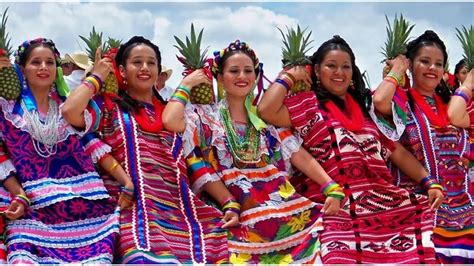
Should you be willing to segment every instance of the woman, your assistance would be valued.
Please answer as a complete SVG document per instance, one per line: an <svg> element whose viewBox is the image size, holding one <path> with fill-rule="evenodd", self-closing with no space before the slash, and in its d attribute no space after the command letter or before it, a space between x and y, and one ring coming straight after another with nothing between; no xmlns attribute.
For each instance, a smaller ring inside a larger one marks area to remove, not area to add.
<svg viewBox="0 0 474 266"><path fill-rule="evenodd" d="M432 232L432 212L429 208L435 209L442 201L442 192L434 186L426 188L430 196L428 206L428 198L421 196L417 196L390 184L392 178L385 161L390 159L418 181L429 175L404 148L399 147L381 134L368 116L366 100L370 93L365 87L360 72L355 64L355 57L349 45L339 36L335 36L320 46L311 58L313 71L309 75L303 67L295 67L282 72L266 93L258 107L259 113L267 121L278 126L292 127L303 139L303 144L331 177L344 188L347 198L337 215L324 215L323 220L324 229L320 237L323 263L339 264L354 263L435 263L434 251L430 236ZM320 186L303 176L292 180L301 193L316 202L321 202ZM287 92L297 80L312 83L312 91L286 96Z"/></svg>
<svg viewBox="0 0 474 266"><path fill-rule="evenodd" d="M436 213L434 239L437 255L442 263L474 263L473 227L474 223L474 201L469 190L471 186L467 171L468 161L466 157L469 151L469 138L465 130L452 125L456 124L469 127L469 117L466 111L466 104L470 101L471 91L474 87L474 71L468 74L462 86L451 97L449 89L440 84L447 58L446 47L437 34L432 31L427 31L408 44L406 56L408 60L401 56L393 62L394 68L392 75L395 79L409 67L413 81L412 87L407 93L397 88L397 82L384 81L376 90L373 97L375 107L380 116L391 117L401 123L395 123L396 128L385 127L388 133L400 138L399 142L414 155L421 164L429 171L430 175L446 189L447 198ZM418 187L400 171L396 170L397 184L410 190L416 190Z"/></svg>
<svg viewBox="0 0 474 266"><path fill-rule="evenodd" d="M117 78L120 82L120 98L113 100L100 97L93 98L101 111L99 131L104 142L112 147L112 154L131 177L134 187L134 202L132 208L121 209L120 237L117 255L117 263L226 263L228 258L225 230L221 228L220 211L205 204L189 191L189 187L185 160L173 146L176 135L162 128L161 119L164 104L153 86L161 70L161 55L157 46L141 36L135 36L121 46L115 58L120 74ZM62 109L64 115L75 127L84 127L88 101L98 90L83 83L69 97ZM109 59L100 59L94 66L92 77L102 81L111 70Z"/></svg>
<svg viewBox="0 0 474 266"><path fill-rule="evenodd" d="M10 101L0 98L1 165L1 175L4 187L14 196L11 204L6 213L7 218L14 219L7 223L7 239L8 263L44 264L49 263L112 263L115 241L118 231L118 216L115 205L110 199L102 180L95 171L92 160L84 151L80 138L93 127L96 118L94 112L88 113L88 122L81 133L65 121L59 112L59 107L65 99L67 92L61 72L58 73L60 58L54 43L49 39L39 38L20 45L15 58L16 68L23 87L20 99Z"/></svg>
<svg viewBox="0 0 474 266"><path fill-rule="evenodd" d="M220 87L225 93L225 98L215 105L194 105L188 103L190 92L188 88L192 88L202 83L212 84L201 69L184 78L180 85L168 104L163 115L164 127L176 132L183 132L184 154L188 155L190 167L193 171L193 189L196 193L204 191L220 204L224 212L224 219L229 221L229 240L230 262L235 264L250 263L279 264L292 263L315 263L318 253L317 241L319 226L320 207L297 194L289 182L287 172L290 162L312 177L316 182L326 185L326 204L321 211L329 213L337 213L344 194L339 185L335 184L305 150L300 148L300 144L288 130L278 130L272 126L268 126L257 116L253 100L253 90L257 82L257 76L262 74L258 59L252 49L245 43L237 40L224 49L215 53L213 73ZM200 166L196 162L196 155L200 160Z"/></svg>
<svg viewBox="0 0 474 266"><path fill-rule="evenodd" d="M468 72L466 66L465 61L466 60L462 59L455 65L455 69L454 74L455 78L454 82L455 84L453 88L454 89L458 89L465 80Z"/></svg>

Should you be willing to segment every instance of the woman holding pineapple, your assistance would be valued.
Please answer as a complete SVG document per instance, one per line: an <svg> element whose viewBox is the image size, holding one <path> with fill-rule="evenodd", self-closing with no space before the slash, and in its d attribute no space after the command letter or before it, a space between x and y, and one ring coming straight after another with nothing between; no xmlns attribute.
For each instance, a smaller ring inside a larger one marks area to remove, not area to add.
<svg viewBox="0 0 474 266"><path fill-rule="evenodd" d="M398 134L399 142L415 156L420 163L431 173L426 182L438 181L446 191L447 198L436 212L434 235L433 239L439 260L443 263L474 263L474 206L473 195L469 192L472 185L469 181L468 170L469 137L465 129L451 125L456 123L468 128L469 124L469 117L466 111L466 105L469 101L474 87L474 71L470 71L462 86L451 96L448 88L440 84L447 58L446 46L434 31L427 31L408 44L406 56L409 60L395 60L391 72L392 80L384 81L376 90L373 97L375 108L380 114L399 122L388 134ZM408 67L411 71L413 80L412 88L405 92L397 87L399 77L404 74ZM419 187L397 169L395 169L397 180L397 184L412 191L418 191Z"/></svg>
<svg viewBox="0 0 474 266"><path fill-rule="evenodd" d="M314 263L318 257L319 249L317 245L320 212L322 206L324 213L333 214L339 210L340 200L343 196L342 189L329 178L313 158L305 150L300 148L300 143L287 129L278 130L274 127L266 124L257 116L253 100L253 90L261 73L260 64L253 50L245 43L237 40L221 51L214 53L213 75L225 93L225 97L215 105L189 104L190 90L201 84L212 84L209 79L201 69L185 77L163 113L163 122L165 127L176 132L183 132L183 143L192 174L193 189L196 193L204 191L220 203L224 212L224 220L232 222L228 235L229 241L230 263L248 263L282 264L287 263ZM297 194L288 180L287 172L290 162L317 182L326 186L327 199L324 206L316 204Z"/></svg>
<svg viewBox="0 0 474 266"><path fill-rule="evenodd" d="M389 159L418 181L429 175L410 153L383 136L369 117L366 102L371 93L365 88L361 73L355 64L355 57L349 45L339 36L335 36L320 46L311 58L311 73L307 72L304 66L296 66L283 71L267 91L258 107L260 115L269 122L279 126L292 127L303 139L303 144L335 181L343 187L346 197L337 215L323 215L324 229L320 235L322 262L331 264L374 263L435 263L435 253L430 237L432 232L433 214L431 209L437 208L443 197L441 191L436 188L437 184L432 183L432 187L426 186L430 197L417 196L391 184L392 177L385 161ZM317 184L303 175L297 175L291 179L299 192L316 202L324 201L323 189ZM292 86L299 81L311 84L311 90L299 93L294 93Z"/></svg>
<svg viewBox="0 0 474 266"><path fill-rule="evenodd" d="M85 132L78 131L65 121L61 115L59 107L65 99L67 92L59 65L59 53L51 40L39 38L34 40L24 42L18 49L15 59L15 68L22 85L20 97L14 100L0 99L1 164L0 173L5 188L14 196L9 209L5 213L10 220L7 224L7 234L8 263L44 264L49 263L99 263L110 264L113 258L114 244L119 229L118 222L118 215L115 211L115 204L111 201L101 178L96 172L91 159L84 151L80 138L91 129L97 118L92 108L88 115L88 121ZM2 67L12 67L8 64L2 62Z"/></svg>
<svg viewBox="0 0 474 266"><path fill-rule="evenodd" d="M163 130L161 116L165 106L154 87L155 82L161 69L161 55L157 46L141 36L135 36L121 46L115 58L116 65L119 66L117 78L120 85L119 98L113 101L100 96L93 98L101 111L99 130L103 141L111 146L113 155L131 178L135 189L133 207L121 209L120 239L118 245L117 262L138 264L157 263L224 263L228 261L227 241L218 210L205 204L190 192L186 167L186 163L179 150L172 148L177 138L176 134ZM84 83L71 93L62 110L70 123L78 127L83 127L87 121L86 110L87 102L97 91ZM97 59L92 74L100 80L104 80L111 70L110 58Z"/></svg>

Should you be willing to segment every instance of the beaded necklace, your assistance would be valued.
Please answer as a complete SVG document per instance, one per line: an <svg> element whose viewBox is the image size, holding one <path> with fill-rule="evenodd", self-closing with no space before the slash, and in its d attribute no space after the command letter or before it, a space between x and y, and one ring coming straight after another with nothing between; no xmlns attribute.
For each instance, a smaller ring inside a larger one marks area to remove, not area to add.
<svg viewBox="0 0 474 266"><path fill-rule="evenodd" d="M229 110L226 108L221 108L220 111L227 137L227 144L237 166L239 163L248 164L254 164L259 162L261 158L260 149L260 133L250 124L247 126L245 134L243 138L242 138L237 134L231 119Z"/></svg>

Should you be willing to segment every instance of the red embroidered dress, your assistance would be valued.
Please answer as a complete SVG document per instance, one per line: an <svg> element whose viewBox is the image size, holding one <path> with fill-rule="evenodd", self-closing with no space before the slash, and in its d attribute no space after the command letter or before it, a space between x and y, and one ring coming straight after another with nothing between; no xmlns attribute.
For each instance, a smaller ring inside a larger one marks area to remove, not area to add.
<svg viewBox="0 0 474 266"><path fill-rule="evenodd" d="M225 128L222 109L228 108L224 100L214 105L196 105L188 104L185 111L186 127L183 137L184 154L194 154L204 159L204 166L190 165L192 171L193 189L196 193L200 192L205 184L217 180L222 180L241 206L240 225L229 229L228 237L229 241L230 263L237 264L251 263L276 264L283 264L314 263L318 255L318 249L317 242L320 225L317 220L320 216L320 206L299 195L288 181L288 175L289 159L292 153L299 150L300 145L288 129L279 132L272 126L268 126L259 132L259 144L257 148L257 162L244 164L237 161L231 151L229 134ZM245 132L247 125L234 123L234 128L238 131Z"/></svg>
<svg viewBox="0 0 474 266"><path fill-rule="evenodd" d="M447 198L436 213L436 220L433 238L438 258L444 263L474 263L474 202L468 172L469 137L467 131L450 125L443 128L432 126L427 117L418 106L410 107L408 98L404 91L397 90L392 105L394 110L400 110L400 112L394 112L393 121L405 121L401 123L394 123L396 127L390 127L382 122L382 118L372 115L383 133L394 138L399 138L399 142L405 146L438 181L447 191ZM395 183L412 191L420 191L419 186L406 177L402 172L394 168ZM425 96L428 104L437 112L433 98Z"/></svg>
<svg viewBox="0 0 474 266"><path fill-rule="evenodd" d="M157 263L173 264L196 263L227 263L228 257L226 231L222 229L221 214L217 209L207 205L193 194L190 189L185 160L178 151L177 158L172 155L172 148L176 135L163 129L156 132L148 132L143 130L137 122L134 116L124 111L115 104L110 110L106 109L102 97L94 98L102 111L100 132L102 136L102 140L112 148L112 154L131 177L135 187L135 203L132 208L122 210L120 216L120 238L118 242L117 262L127 264L142 264ZM156 117L154 105L144 103L147 114L151 117ZM109 181L109 190L116 195L118 182Z"/></svg>
<svg viewBox="0 0 474 266"><path fill-rule="evenodd" d="M346 197L338 215L323 216L324 229L320 235L322 263L337 264L368 263L436 263L433 245L430 239L433 226L433 212L429 210L428 202L425 196L411 194L407 191L391 184L392 177L386 165L386 161L395 145L382 135L370 119L365 118L361 130L357 132L348 131L342 124L321 108L315 94L311 91L289 96L284 101L288 109L294 129L303 139L303 145L316 159L331 177L345 189ZM305 176L299 175L292 178L297 191L316 202L322 203L325 199L318 185Z"/></svg>

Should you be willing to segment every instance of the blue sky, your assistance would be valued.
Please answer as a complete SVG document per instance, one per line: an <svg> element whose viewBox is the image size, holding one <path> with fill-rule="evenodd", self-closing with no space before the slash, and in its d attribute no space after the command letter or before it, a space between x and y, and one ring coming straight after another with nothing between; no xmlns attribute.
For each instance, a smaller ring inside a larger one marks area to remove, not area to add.
<svg viewBox="0 0 474 266"><path fill-rule="evenodd" d="M144 2L140 3L79 1L59 2L39 2L27 3L9 2L1 0L0 11L10 6L8 28L15 48L24 40L41 36L53 39L56 43L62 54L85 49L84 44L77 35L87 36L93 25L107 36L125 40L134 35L143 35L158 44L162 52L163 63L175 71L168 84L175 87L180 81L182 68L175 57L176 51L173 35L183 38L188 32L192 21L197 29L204 27L203 44L209 47L210 52L223 48L236 39L247 41L256 52L262 62L267 76L272 80L281 68L281 37L276 27L294 26L298 24L311 30L314 41L310 54L314 52L321 43L337 34L344 38L351 46L356 56L356 63L362 71L367 70L373 88L381 81L382 61L381 48L386 38L384 14L392 21L395 14L402 13L415 27L412 33L413 38L430 28L438 33L448 46L449 62L452 70L462 55L461 47L455 35L455 27L474 25L474 2L453 3L433 2L402 3L372 2L230 2Z"/></svg>

